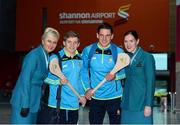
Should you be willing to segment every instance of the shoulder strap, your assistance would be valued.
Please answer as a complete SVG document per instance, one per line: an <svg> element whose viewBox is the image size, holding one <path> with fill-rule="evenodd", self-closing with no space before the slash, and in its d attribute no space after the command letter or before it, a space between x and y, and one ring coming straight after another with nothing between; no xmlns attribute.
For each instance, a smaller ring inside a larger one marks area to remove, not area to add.
<svg viewBox="0 0 180 125"><path fill-rule="evenodd" d="M88 66L90 66L90 62L92 57L93 57L93 55L95 52L97 48L97 42L96 42L94 43L93 43L90 49L88 56ZM92 87L91 86L91 82L90 85L91 89Z"/></svg>
<svg viewBox="0 0 180 125"><path fill-rule="evenodd" d="M57 53L54 53L57 55L60 68L61 70L62 68L62 60L60 55L57 51Z"/></svg>
<svg viewBox="0 0 180 125"><path fill-rule="evenodd" d="M116 63L117 59L118 52L117 51L117 45L116 45L112 43L111 44L111 50L114 62Z"/></svg>
<svg viewBox="0 0 180 125"><path fill-rule="evenodd" d="M57 102L56 106L58 107L56 107L59 112L60 105L61 97L61 95L62 85L58 85L56 97ZM60 69L62 69L62 62L60 54L57 52L56 54L58 58Z"/></svg>
<svg viewBox="0 0 180 125"><path fill-rule="evenodd" d="M49 85L48 85L44 83L43 82L42 89L42 98L41 98L44 103L47 104L48 104L49 92ZM57 103L57 110L59 110L61 97L61 90L62 86L60 85L58 85L57 93L56 97ZM59 63L60 69L62 69L62 64L61 57L59 53L54 53L57 55Z"/></svg>
<svg viewBox="0 0 180 125"><path fill-rule="evenodd" d="M94 53L97 48L97 42L93 43L93 44L89 52L88 59L90 61Z"/></svg>
<svg viewBox="0 0 180 125"><path fill-rule="evenodd" d="M112 58L113 56L114 63L116 63L118 54L117 49L117 45L116 45L113 43L111 43L111 49L110 47L112 54ZM116 92L118 90L117 86L117 82L115 80L116 88Z"/></svg>
<svg viewBox="0 0 180 125"><path fill-rule="evenodd" d="M56 97L57 102L56 105L56 109L59 111L60 108L61 96L62 85L58 85Z"/></svg>

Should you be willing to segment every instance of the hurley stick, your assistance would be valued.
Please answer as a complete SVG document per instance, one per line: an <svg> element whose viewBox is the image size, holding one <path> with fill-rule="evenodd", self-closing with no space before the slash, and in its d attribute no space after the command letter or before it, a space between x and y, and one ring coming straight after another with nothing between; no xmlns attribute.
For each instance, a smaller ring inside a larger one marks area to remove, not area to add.
<svg viewBox="0 0 180 125"><path fill-rule="evenodd" d="M118 53L117 61L114 67L110 72L110 74L114 74L125 67L129 65L130 61L130 57L125 53L120 53L119 55ZM93 95L94 94L96 90L100 87L107 81L105 77L92 91Z"/></svg>
<svg viewBox="0 0 180 125"><path fill-rule="evenodd" d="M64 79L65 77L62 72L59 66L58 60L56 59L55 59L51 61L49 66L50 70L50 72L57 76L61 79ZM69 82L67 84L76 96L80 99L81 99L81 96L80 95ZM83 105L82 105L83 107L85 106Z"/></svg>

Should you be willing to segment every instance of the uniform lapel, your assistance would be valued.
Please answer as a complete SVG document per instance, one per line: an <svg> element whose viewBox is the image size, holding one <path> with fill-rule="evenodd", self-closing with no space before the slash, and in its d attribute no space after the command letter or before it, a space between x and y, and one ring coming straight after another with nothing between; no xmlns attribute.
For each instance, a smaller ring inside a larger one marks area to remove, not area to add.
<svg viewBox="0 0 180 125"><path fill-rule="evenodd" d="M139 62L141 59L141 58L143 51L140 47L138 51L137 49L138 52L133 61L131 65L134 66L136 66Z"/></svg>
<svg viewBox="0 0 180 125"><path fill-rule="evenodd" d="M40 60L42 61L39 62L42 66L41 70L47 69L45 70L47 73L48 69L46 65L46 61L45 56L43 51L44 51L42 46L41 45L38 47L38 51L40 55Z"/></svg>

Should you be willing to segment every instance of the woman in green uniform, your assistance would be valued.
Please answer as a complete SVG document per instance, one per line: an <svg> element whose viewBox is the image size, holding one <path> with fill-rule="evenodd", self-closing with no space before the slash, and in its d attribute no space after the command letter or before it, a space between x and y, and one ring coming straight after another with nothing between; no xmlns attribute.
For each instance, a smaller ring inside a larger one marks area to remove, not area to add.
<svg viewBox="0 0 180 125"><path fill-rule="evenodd" d="M140 47L138 46L139 42L139 40L137 32L133 30L129 31L124 34L124 45L131 59L130 65L126 68L126 77L121 107L122 108L122 112L121 123L124 124L152 124L153 122L153 108L152 110L153 105L153 101L155 86L155 63L154 59L152 55L145 51Z"/></svg>

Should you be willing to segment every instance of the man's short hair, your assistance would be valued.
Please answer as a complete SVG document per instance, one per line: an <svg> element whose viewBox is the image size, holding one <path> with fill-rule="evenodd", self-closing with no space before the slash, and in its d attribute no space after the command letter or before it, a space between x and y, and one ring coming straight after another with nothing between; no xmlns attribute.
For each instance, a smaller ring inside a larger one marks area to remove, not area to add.
<svg viewBox="0 0 180 125"><path fill-rule="evenodd" d="M78 33L74 31L69 31L64 35L63 39L65 42L68 38L73 37L74 37L78 38L78 42L80 42L80 40L79 33Z"/></svg>
<svg viewBox="0 0 180 125"><path fill-rule="evenodd" d="M113 32L113 28L109 23L105 22L101 24L98 26L97 32L100 33L98 32L102 29L107 29L111 31L112 34Z"/></svg>

